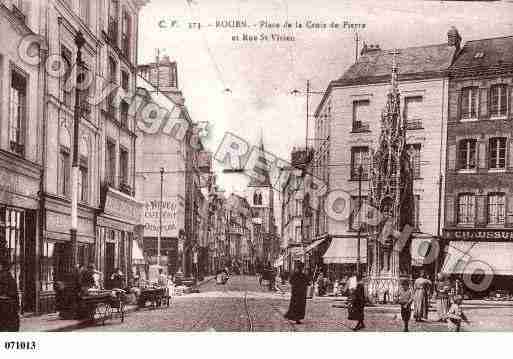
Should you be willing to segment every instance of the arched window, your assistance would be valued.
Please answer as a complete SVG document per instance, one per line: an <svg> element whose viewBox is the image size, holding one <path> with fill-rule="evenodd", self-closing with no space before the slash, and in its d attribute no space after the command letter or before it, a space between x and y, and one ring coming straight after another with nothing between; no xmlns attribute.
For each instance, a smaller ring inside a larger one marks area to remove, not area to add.
<svg viewBox="0 0 513 359"><path fill-rule="evenodd" d="M70 158L71 140L71 136L69 131L65 123L63 122L60 127L59 134L59 150L58 173L58 194L63 195L61 196L69 197L70 193L70 178L71 162Z"/></svg>
<svg viewBox="0 0 513 359"><path fill-rule="evenodd" d="M84 136L80 142L79 149L79 167L78 186L78 190L79 200L83 202L88 202L89 184L89 170L88 166L89 162L89 140Z"/></svg>

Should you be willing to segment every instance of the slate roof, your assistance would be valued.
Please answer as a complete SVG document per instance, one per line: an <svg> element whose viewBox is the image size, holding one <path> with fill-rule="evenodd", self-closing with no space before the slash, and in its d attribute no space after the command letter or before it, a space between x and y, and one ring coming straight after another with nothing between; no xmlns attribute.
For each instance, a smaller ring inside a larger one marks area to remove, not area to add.
<svg viewBox="0 0 513 359"><path fill-rule="evenodd" d="M443 75L450 66L457 48L444 44L432 45L400 49L397 57L397 61L399 69L399 80L411 77L434 77ZM390 78L393 56L390 50L375 50L360 57L356 63L349 67L342 77L332 83L334 85L352 85L388 81Z"/></svg>
<svg viewBox="0 0 513 359"><path fill-rule="evenodd" d="M506 68L513 68L513 36L502 37L474 40L466 42L452 66L450 68L450 75L464 75L470 72L491 71L503 70Z"/></svg>

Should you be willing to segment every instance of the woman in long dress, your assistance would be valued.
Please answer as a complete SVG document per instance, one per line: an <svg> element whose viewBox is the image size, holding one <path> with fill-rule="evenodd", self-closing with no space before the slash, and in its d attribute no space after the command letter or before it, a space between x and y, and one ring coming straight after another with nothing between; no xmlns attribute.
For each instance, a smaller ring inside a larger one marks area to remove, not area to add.
<svg viewBox="0 0 513 359"><path fill-rule="evenodd" d="M421 272L420 277L415 280L414 285L414 315L415 321L422 321L428 319L428 296L429 288L431 285L431 281L426 278L425 272Z"/></svg>
<svg viewBox="0 0 513 359"><path fill-rule="evenodd" d="M365 328L364 321L364 315L365 297L363 285L361 276L357 274L353 280L354 285L351 285L350 307L348 309L348 319L351 320L357 321L356 326L351 330L357 331Z"/></svg>
<svg viewBox="0 0 513 359"><path fill-rule="evenodd" d="M290 278L291 290L291 297L288 311L287 312L284 317L289 320L293 320L298 324L300 324L302 319L304 319L305 315L306 307L306 299L308 283L308 278L303 272L303 263L299 262L296 265L296 269L294 273Z"/></svg>

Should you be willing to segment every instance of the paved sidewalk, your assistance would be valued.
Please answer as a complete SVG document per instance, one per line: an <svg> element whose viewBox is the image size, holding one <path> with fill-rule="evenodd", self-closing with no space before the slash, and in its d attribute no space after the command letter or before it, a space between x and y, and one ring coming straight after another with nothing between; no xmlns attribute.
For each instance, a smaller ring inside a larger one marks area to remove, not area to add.
<svg viewBox="0 0 513 359"><path fill-rule="evenodd" d="M50 332L67 331L83 327L87 323L84 321L71 319L67 320L59 318L58 312L49 314L21 318L20 329L21 332ZM128 314L137 310L137 305L125 305L125 314ZM202 282L198 283L197 287L200 287L214 279L216 276L206 276ZM118 318L114 318L111 320L119 320Z"/></svg>

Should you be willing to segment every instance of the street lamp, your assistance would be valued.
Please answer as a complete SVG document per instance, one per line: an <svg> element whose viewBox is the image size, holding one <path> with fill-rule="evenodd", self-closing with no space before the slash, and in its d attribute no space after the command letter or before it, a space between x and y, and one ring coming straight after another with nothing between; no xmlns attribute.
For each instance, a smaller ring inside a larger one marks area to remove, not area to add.
<svg viewBox="0 0 513 359"><path fill-rule="evenodd" d="M71 177L71 226L70 230L72 253L71 263L74 270L78 262L78 242L77 238L78 218L78 189L79 167L78 151L79 133L79 125L81 113L80 92L77 86L81 68L82 68L82 63L81 50L85 43L85 39L80 31L75 35L75 44L77 48L76 62L77 66L76 81L74 113L73 140L72 162Z"/></svg>
<svg viewBox="0 0 513 359"><path fill-rule="evenodd" d="M160 269L160 259L161 249L162 227L162 218L163 196L163 184L164 168L160 167L160 196L159 217L159 231L157 243L157 265Z"/></svg>
<svg viewBox="0 0 513 359"><path fill-rule="evenodd" d="M361 236L361 224L362 226L361 219L362 197L361 192L363 171L363 167L360 163L360 165L358 169L358 199L359 203L358 208L358 224L357 247L357 254L356 271L359 276L360 274L361 260L360 256Z"/></svg>

